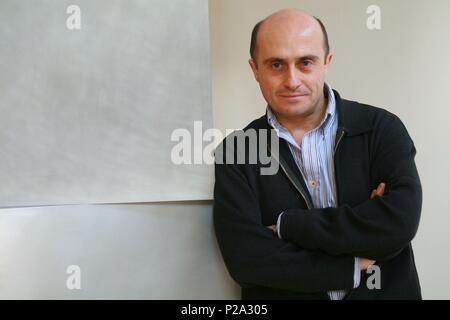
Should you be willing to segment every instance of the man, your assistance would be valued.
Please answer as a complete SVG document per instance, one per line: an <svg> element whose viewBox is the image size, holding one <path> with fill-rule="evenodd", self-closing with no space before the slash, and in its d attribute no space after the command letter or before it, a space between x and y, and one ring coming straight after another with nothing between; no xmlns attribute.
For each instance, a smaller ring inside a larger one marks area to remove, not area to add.
<svg viewBox="0 0 450 320"><path fill-rule="evenodd" d="M385 110L343 99L324 82L332 60L325 28L319 20L299 10L282 10L271 15L255 26L252 34L250 66L268 104L266 115L250 123L241 133L256 130L259 139L261 130L278 129L279 154L272 154L282 168L273 175L262 175L260 170L263 165L216 160L216 179L214 193L214 223L217 239L226 265L231 276L242 286L242 299L421 299L421 290L415 265L411 242L417 231L420 217L422 196L420 182L414 161L415 147L402 122L394 115ZM236 135L230 135L223 141L222 150L233 153ZM372 272L379 271L379 284L366 285L371 274L365 270L375 263ZM245 144L246 160L251 146Z"/></svg>

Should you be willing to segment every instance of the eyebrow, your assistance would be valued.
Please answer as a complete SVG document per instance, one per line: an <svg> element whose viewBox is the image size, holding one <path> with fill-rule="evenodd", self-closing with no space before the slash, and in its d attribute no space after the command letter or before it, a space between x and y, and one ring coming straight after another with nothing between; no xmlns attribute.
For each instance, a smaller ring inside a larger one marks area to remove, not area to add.
<svg viewBox="0 0 450 320"><path fill-rule="evenodd" d="M307 55L303 56L296 59L300 61L310 60L315 61L319 60L319 57L315 55ZM264 60L263 63L263 64L267 64L276 61L285 61L285 59L276 57L271 57L269 58Z"/></svg>

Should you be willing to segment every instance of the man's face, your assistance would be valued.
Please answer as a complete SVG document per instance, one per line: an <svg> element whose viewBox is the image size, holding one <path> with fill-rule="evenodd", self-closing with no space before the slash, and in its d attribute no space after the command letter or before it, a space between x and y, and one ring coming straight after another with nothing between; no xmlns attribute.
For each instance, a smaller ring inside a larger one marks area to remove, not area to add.
<svg viewBox="0 0 450 320"><path fill-rule="evenodd" d="M317 111L324 100L323 89L326 74L332 58L330 53L326 58L322 33L319 25L300 28L296 25L282 28L276 26L272 29L262 26L258 38L256 54L256 61L249 61L256 79L259 83L262 93L265 99L279 117L286 119L305 118Z"/></svg>

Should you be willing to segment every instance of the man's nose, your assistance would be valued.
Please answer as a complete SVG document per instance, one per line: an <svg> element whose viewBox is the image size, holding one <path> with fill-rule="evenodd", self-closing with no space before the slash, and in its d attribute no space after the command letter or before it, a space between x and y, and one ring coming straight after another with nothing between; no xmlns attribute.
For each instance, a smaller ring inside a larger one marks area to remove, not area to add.
<svg viewBox="0 0 450 320"><path fill-rule="evenodd" d="M286 71L284 82L284 86L288 89L292 91L294 91L299 87L300 87L302 83L301 78L301 72L294 66L290 66Z"/></svg>

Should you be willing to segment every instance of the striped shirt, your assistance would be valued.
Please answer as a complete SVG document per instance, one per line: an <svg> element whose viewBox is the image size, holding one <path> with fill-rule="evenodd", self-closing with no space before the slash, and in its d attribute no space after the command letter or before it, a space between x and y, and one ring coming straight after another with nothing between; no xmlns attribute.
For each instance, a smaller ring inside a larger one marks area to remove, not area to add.
<svg viewBox="0 0 450 320"><path fill-rule="evenodd" d="M313 204L315 208L337 207L336 186L334 170L334 153L335 141L338 124L338 117L336 109L336 102L334 94L331 88L326 83L324 91L328 98L328 103L326 113L320 124L314 129L304 134L300 146L295 140L289 130L282 126L279 122L269 106L267 108L267 116L269 124L276 130L279 137L287 142L293 157L302 175L312 199ZM331 300L339 300L343 299L347 292L345 290L329 291L328 294ZM360 280L359 259L355 257L354 287L356 288L359 284ZM279 215L277 226L279 231L280 219L282 214Z"/></svg>

